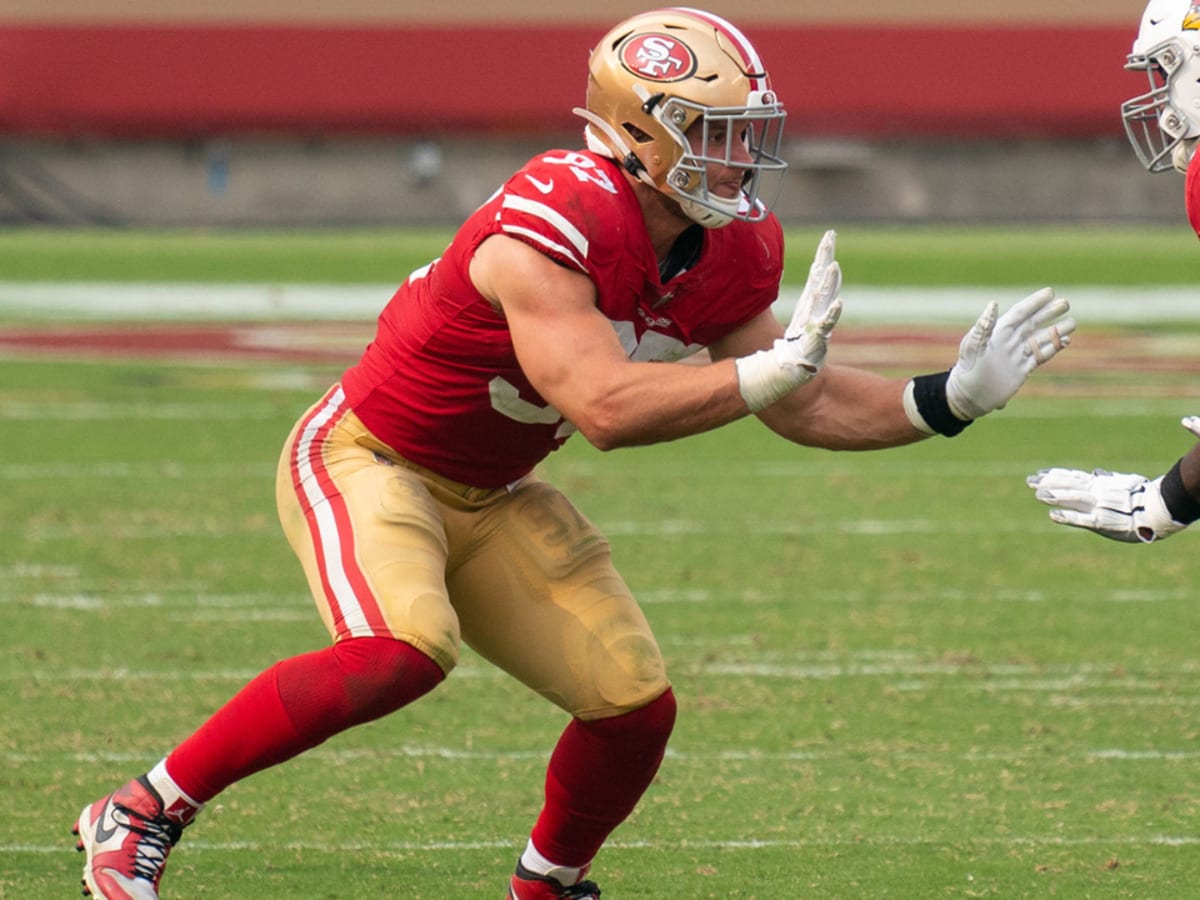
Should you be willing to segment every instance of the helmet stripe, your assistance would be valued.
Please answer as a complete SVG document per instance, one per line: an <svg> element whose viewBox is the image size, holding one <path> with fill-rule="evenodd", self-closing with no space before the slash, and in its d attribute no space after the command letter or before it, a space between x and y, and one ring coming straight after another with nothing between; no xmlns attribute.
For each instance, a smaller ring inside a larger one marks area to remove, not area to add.
<svg viewBox="0 0 1200 900"><path fill-rule="evenodd" d="M748 71L759 76L751 79L753 90L766 90L765 68L757 52L749 40L738 28L728 21L716 15L697 9L686 7L675 7L674 9L706 22L730 40L741 55L743 64Z"/></svg>

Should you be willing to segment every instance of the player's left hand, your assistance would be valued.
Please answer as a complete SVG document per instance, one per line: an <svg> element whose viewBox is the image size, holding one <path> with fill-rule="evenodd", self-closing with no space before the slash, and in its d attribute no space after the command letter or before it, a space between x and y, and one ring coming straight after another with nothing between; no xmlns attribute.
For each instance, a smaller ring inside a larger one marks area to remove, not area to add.
<svg viewBox="0 0 1200 900"><path fill-rule="evenodd" d="M1064 317L1069 310L1069 302L1056 296L1052 288L1043 288L1015 304L1001 316L994 301L989 304L961 342L958 361L951 371L946 386L947 400L954 415L965 421L972 420L1004 407L1034 369L1050 360L1068 345L1076 324L1072 317Z"/></svg>
<svg viewBox="0 0 1200 900"><path fill-rule="evenodd" d="M1056 523L1089 530L1113 540L1131 543L1147 543L1164 538L1186 527L1172 519L1162 498L1160 488L1162 477L1152 480L1138 474L1116 473L1098 469L1091 472L1062 468L1042 469L1027 478L1027 485L1034 489L1036 499L1052 507L1048 516Z"/></svg>
<svg viewBox="0 0 1200 900"><path fill-rule="evenodd" d="M1200 416L1185 416L1181 421L1181 425L1199 438L1200 438Z"/></svg>

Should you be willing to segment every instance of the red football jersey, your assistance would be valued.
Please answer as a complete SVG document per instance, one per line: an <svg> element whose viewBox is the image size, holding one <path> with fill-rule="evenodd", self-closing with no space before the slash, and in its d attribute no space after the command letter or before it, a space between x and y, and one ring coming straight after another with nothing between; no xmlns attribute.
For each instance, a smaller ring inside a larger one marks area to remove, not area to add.
<svg viewBox="0 0 1200 900"><path fill-rule="evenodd" d="M1200 151L1193 154L1187 170L1185 187L1186 193L1186 207L1189 221L1196 233L1200 238Z"/></svg>
<svg viewBox="0 0 1200 900"><path fill-rule="evenodd" d="M348 402L373 434L407 459L459 482L489 489L516 482L565 441L574 428L531 387L517 361L504 317L474 289L467 266L481 241L498 233L522 240L561 264L585 273L595 285L599 308L610 321L632 360L671 362L683 358L732 331L769 307L777 296L783 261L783 233L774 215L757 224L736 221L723 228L705 231L702 251L692 267L663 283L636 196L614 161L588 152L552 150L531 160L464 223L441 258L408 277L381 313L374 341L342 379Z"/></svg>

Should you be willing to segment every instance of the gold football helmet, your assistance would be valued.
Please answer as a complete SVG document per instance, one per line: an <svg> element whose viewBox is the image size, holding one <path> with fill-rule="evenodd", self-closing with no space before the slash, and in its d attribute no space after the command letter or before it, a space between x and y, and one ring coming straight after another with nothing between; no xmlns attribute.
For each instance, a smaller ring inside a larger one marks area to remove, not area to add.
<svg viewBox="0 0 1200 900"><path fill-rule="evenodd" d="M656 10L629 18L607 33L590 53L586 108L573 110L587 120L585 133L590 149L617 159L636 178L675 199L687 216L705 227L720 227L736 219L756 222L768 216L768 205L760 198L764 173L781 177L787 165L780 156L784 111L770 85L765 68L749 40L730 22L703 11L682 7ZM744 171L740 197L726 198L711 191L706 168L710 163Z"/></svg>

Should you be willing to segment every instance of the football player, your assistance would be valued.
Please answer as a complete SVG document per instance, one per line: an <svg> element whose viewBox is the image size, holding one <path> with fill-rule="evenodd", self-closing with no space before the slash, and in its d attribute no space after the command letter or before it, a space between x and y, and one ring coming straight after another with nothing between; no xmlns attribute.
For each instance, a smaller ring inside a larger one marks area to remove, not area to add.
<svg viewBox="0 0 1200 900"><path fill-rule="evenodd" d="M557 488L535 474L535 466L576 432L601 450L675 440L755 414L767 427L799 445L845 450L896 447L939 434L953 435L1009 401L1033 370L1067 346L1074 326L1066 301L1041 289L1000 314L991 303L967 333L951 368L905 380L825 363L827 342L842 310L833 231L822 238L790 324L774 315L784 255L781 225L770 210L769 183L784 173L780 131L786 115L754 46L734 24L702 11L674 7L634 16L602 37L589 56L583 149L555 149L535 156L467 219L441 257L410 276L386 306L365 354L299 420L280 457L276 494L283 528L302 565L332 645L279 663L258 676L148 772L82 809L77 825L87 890L107 899L156 897L168 852L203 805L232 783L312 748L336 733L396 711L433 690L455 667L463 643L571 716L549 759L542 807L508 882L509 900L600 897L588 871L609 834L630 814L659 769L675 719L676 703L656 638L612 559L607 540ZM704 348L704 364L676 364Z"/></svg>
<svg viewBox="0 0 1200 900"><path fill-rule="evenodd" d="M1185 175L1185 204L1190 223L1200 237L1200 155L1195 152L1200 133L1200 4L1189 0L1150 0L1143 13L1140 27L1125 68L1148 73L1150 90L1122 104L1124 126L1138 160L1152 173L1177 171ZM1182 530L1200 517L1200 442L1163 475L1153 479L1137 474L1055 468L1042 470L1026 479L1038 500L1052 507L1049 516L1056 523L1087 529L1117 541L1149 543ZM1181 423L1200 438L1200 416L1186 416Z"/></svg>

